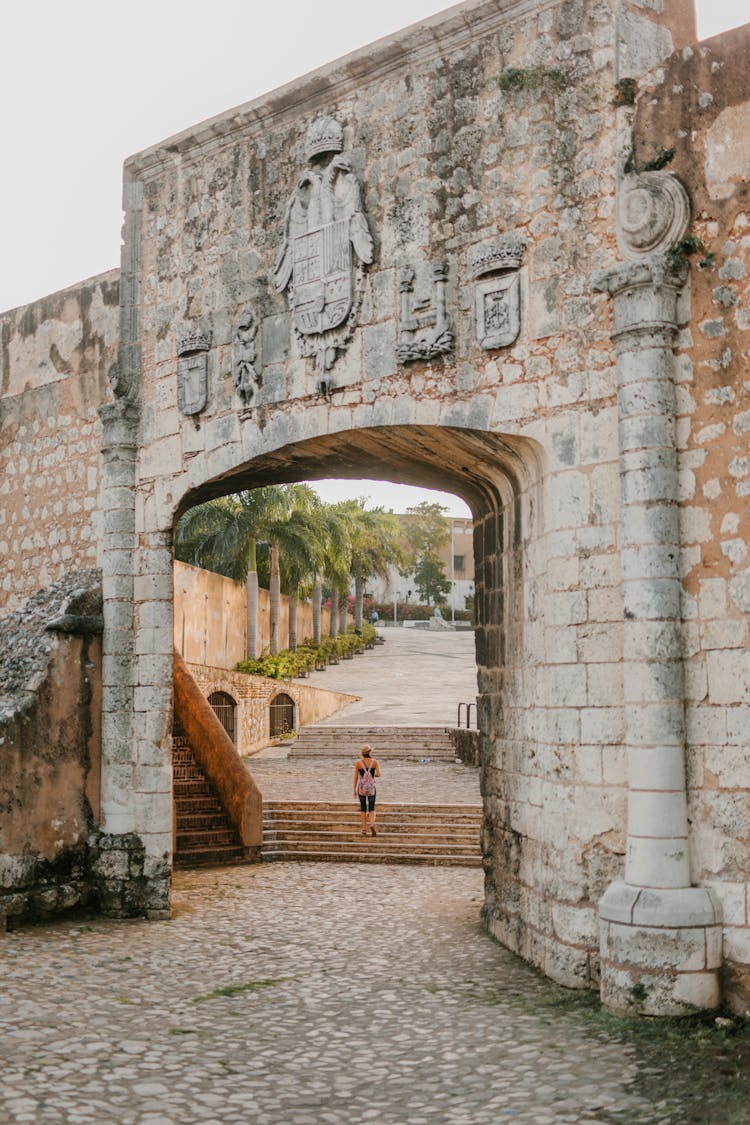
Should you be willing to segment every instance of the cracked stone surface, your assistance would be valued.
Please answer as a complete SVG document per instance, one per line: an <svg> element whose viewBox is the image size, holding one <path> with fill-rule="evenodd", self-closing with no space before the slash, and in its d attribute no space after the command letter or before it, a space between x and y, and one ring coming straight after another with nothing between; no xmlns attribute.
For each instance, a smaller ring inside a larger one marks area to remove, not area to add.
<svg viewBox="0 0 750 1125"><path fill-rule="evenodd" d="M0 1092L0 1122L117 1123L121 1125L365 1125L488 1125L506 1121L541 1124L747 1122L750 1043L744 1030L732 1035L713 1027L622 1023L600 1011L596 996L566 992L545 980L490 939L480 928L481 873L476 871L288 863L179 874L175 881L175 914L170 922L75 921L7 934L0 944L4 988L0 1000L3 1076Z"/></svg>

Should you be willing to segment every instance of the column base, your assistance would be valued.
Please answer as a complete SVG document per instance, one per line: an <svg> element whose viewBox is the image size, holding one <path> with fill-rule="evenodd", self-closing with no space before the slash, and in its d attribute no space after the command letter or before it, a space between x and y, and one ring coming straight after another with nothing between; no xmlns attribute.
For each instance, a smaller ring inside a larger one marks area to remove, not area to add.
<svg viewBox="0 0 750 1125"><path fill-rule="evenodd" d="M605 1007L619 1015L680 1017L715 1009L721 1001L719 973L722 963L722 917L720 904L711 890L705 887L665 889L642 888L616 881L606 891L599 904L601 969L601 999Z"/></svg>
<svg viewBox="0 0 750 1125"><path fill-rule="evenodd" d="M171 874L167 859L156 859L147 855L143 842L137 834L96 834L90 839L91 877L100 912L106 916L119 918L144 916L151 920L164 920L170 917L169 897Z"/></svg>

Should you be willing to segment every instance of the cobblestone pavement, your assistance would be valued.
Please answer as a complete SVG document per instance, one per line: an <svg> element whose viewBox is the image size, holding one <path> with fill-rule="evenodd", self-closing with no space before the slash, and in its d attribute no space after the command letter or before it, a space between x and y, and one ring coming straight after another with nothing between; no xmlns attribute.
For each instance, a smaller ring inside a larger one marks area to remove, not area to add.
<svg viewBox="0 0 750 1125"><path fill-rule="evenodd" d="M745 1032L732 1035L714 1028L621 1023L599 1011L596 998L559 990L493 942L480 928L481 873L474 871L286 863L180 874L175 885L175 916L171 922L69 922L8 934L0 943L1 1123L116 1123L120 1125L491 1125L506 1121L544 1125L601 1123L730 1125L748 1121L750 1048Z"/></svg>

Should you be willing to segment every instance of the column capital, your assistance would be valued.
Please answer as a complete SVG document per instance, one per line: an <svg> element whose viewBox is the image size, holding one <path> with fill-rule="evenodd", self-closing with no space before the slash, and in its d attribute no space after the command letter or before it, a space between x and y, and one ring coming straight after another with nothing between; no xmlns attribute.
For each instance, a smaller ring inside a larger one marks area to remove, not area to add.
<svg viewBox="0 0 750 1125"><path fill-rule="evenodd" d="M594 271L590 277L590 285L595 292L606 292L615 297L628 290L650 288L656 292L665 288L678 293L686 283L688 272L686 266L681 264L676 269L665 254L654 254L637 261L620 262L611 267Z"/></svg>
<svg viewBox="0 0 750 1125"><path fill-rule="evenodd" d="M97 409L103 425L102 449L105 454L109 451L119 448L136 448L140 412L136 403L127 399L117 399L110 403L105 403Z"/></svg>
<svg viewBox="0 0 750 1125"><path fill-rule="evenodd" d="M614 300L614 323L612 338L619 343L622 336L636 337L648 333L661 333L657 346L668 347L677 328L677 299L687 279L688 271L684 265L675 267L667 255L655 254L638 261L620 263L605 270L598 270L590 276L590 284L594 292L607 292Z"/></svg>

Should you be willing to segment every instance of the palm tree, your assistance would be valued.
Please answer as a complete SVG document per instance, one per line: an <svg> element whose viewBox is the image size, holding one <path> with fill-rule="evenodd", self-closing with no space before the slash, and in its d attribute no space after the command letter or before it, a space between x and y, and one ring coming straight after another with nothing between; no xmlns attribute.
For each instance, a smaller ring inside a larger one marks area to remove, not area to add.
<svg viewBox="0 0 750 1125"><path fill-rule="evenodd" d="M379 508L366 511L364 499L344 502L350 523L350 540L351 544L350 571L355 587L355 629L361 630L363 622L363 603L365 586L370 577L387 577L390 565L402 566L404 561L399 522L394 515Z"/></svg>
<svg viewBox="0 0 750 1125"><path fill-rule="evenodd" d="M288 521L277 528L275 542L280 562L280 574L281 582L289 598L289 650L297 651L297 605L300 594L308 595L311 591L316 575L324 561L324 524L320 517L322 506L315 496L317 502L308 507L298 507L293 510Z"/></svg>
<svg viewBox="0 0 750 1125"><path fill-rule="evenodd" d="M338 636L341 600L348 588L351 556L351 521L346 502L325 506L323 512L325 545L321 577L331 589L331 602L330 633L333 638Z"/></svg>
<svg viewBox="0 0 750 1125"><path fill-rule="evenodd" d="M306 484L266 486L210 501L193 509L184 516L177 528L175 553L177 558L216 571L247 585L248 619L248 657L254 659L259 655L257 633L258 607L257 552L260 542L270 546L270 574L271 652L278 650L279 590L279 541L295 508L311 508L318 498Z"/></svg>

